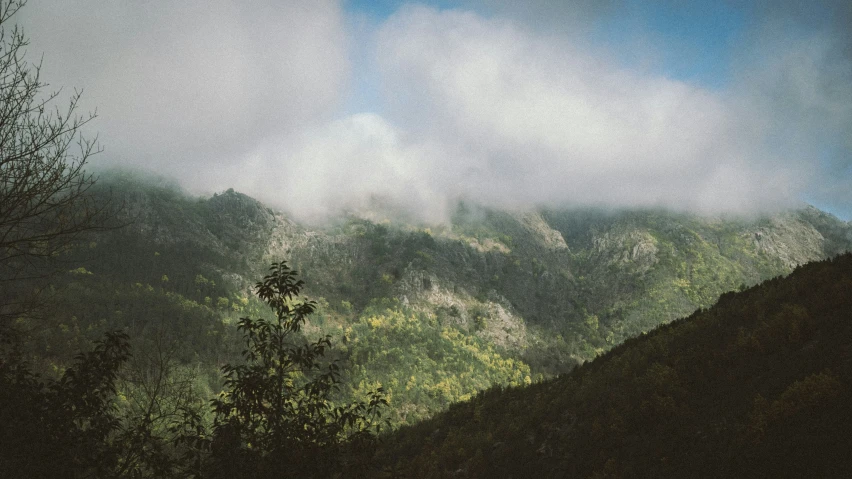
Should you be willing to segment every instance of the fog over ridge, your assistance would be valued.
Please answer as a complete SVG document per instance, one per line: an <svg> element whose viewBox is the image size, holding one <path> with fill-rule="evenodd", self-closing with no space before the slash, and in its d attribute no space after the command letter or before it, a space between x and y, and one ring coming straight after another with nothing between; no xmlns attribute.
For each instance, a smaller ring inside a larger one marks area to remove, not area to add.
<svg viewBox="0 0 852 479"><path fill-rule="evenodd" d="M581 2L571 10L547 1L532 2L522 13L508 2L470 1L453 10L418 4L401 5L388 16L364 23L354 5L338 2L192 1L169 7L159 2L102 5L92 0L30 2L20 14L32 42L30 51L44 52L44 75L52 85L84 87L87 108L97 107L101 118L94 124L106 149L97 162L139 165L176 177L192 191L211 192L233 187L309 220L368 206L374 198L384 198L426 221L443 221L456 198L498 207L566 206L661 207L703 213L765 213L811 201L852 206L852 35L838 18L852 18L843 2L819 2L832 22L804 17L794 1L764 12L758 3L746 5L753 21L730 47L730 78L720 88L624 62L625 56L646 54L660 45L600 44L592 34L593 26L618 15L623 2ZM376 97L364 111L347 111L347 96ZM544 16L565 18L564 26L555 20L534 26Z"/></svg>

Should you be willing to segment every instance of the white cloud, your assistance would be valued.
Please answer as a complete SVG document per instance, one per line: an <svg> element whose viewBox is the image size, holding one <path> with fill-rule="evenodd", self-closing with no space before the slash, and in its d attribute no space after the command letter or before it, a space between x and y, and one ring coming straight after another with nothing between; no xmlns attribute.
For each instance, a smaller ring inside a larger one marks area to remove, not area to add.
<svg viewBox="0 0 852 479"><path fill-rule="evenodd" d="M617 206L663 206L704 211L746 210L791 202L791 189L776 188L794 174L787 164L768 170L749 155L759 154L741 121L736 103L731 98L664 77L633 72L564 38L530 32L510 22L457 11L440 12L422 7L409 7L392 16L379 33L378 53L391 102L391 117L420 140L438 143L457 153L437 166L460 180L456 192L490 204L601 204Z"/></svg>
<svg viewBox="0 0 852 479"><path fill-rule="evenodd" d="M263 145L252 154L258 159L257 170L265 174L253 177L252 183L244 186L263 199L279 205L306 221L324 219L342 210L355 211L373 210L378 206L414 214L414 219L435 222L443 221L445 196L430 183L435 179L425 159L431 156L428 147L404 141L397 130L377 114L356 114L304 132L299 137Z"/></svg>
<svg viewBox="0 0 852 479"><path fill-rule="evenodd" d="M543 0L522 11L503 0L470 0L469 4L489 11L488 17L471 12L406 6L378 25L343 11L340 2L283 2L273 1L97 2L93 0L42 1L28 4L21 17L33 42L30 51L44 56L45 76L54 86L85 87L86 106L101 113L96 126L107 149L101 161L137 163L178 178L189 188L211 191L234 187L307 218L320 218L344 209L361 209L386 200L428 222L445 219L447 205L459 196L502 208L596 204L618 207L659 206L703 212L754 212L791 206L805 193L836 203L852 203L849 180L852 162L852 40L841 24L795 29L774 13L736 45L729 87L713 90L621 64L617 43L600 48L590 41L588 22L604 22L620 2L581 2L581 8ZM642 45L640 56L654 57L660 45ZM375 112L343 116L353 106ZM349 94L376 87L355 100ZM544 17L558 19L537 29Z"/></svg>
<svg viewBox="0 0 852 479"><path fill-rule="evenodd" d="M44 75L51 85L84 88L84 108L97 108L100 118L95 125L107 150L100 161L137 163L178 176L196 186L216 182L217 170L235 162L268 138L292 133L308 125L332 118L347 84L349 68L344 15L338 1L303 2L204 0L173 2L103 2L92 0L31 1L21 12L19 17L32 41L30 53L44 53Z"/></svg>

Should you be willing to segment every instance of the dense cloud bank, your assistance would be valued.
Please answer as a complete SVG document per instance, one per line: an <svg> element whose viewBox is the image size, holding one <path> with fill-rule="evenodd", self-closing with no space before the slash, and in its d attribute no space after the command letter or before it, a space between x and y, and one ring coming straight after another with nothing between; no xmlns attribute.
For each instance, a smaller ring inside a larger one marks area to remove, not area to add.
<svg viewBox="0 0 852 479"><path fill-rule="evenodd" d="M88 106L97 106L101 118L96 126L107 149L100 162L140 164L180 178L190 188L209 192L233 186L305 217L321 218L342 208L360 209L384 200L427 221L442 221L448 204L460 197L501 207L548 205L660 206L693 211L747 213L791 206L805 199L831 205L852 205L852 43L848 27L852 8L841 2L823 2L809 12L800 12L794 1L763 12L757 4L741 7L751 20L727 47L724 85L712 87L628 60L636 56L653 57L661 42L598 42L600 28L627 6L619 2L580 2L570 9L558 2L535 1L522 11L509 2L474 0L452 11L417 5L400 6L391 16L366 21L356 10L335 2L182 2L177 6L153 2L104 5L90 0L31 2L20 17L33 40L31 51L44 52L44 76L54 85L84 86ZM365 111L350 111L345 99L360 95L374 99ZM653 37L640 25L633 35Z"/></svg>
<svg viewBox="0 0 852 479"><path fill-rule="evenodd" d="M348 82L349 65L344 12L336 2L305 2L208 0L125 2L105 2L93 0L31 1L20 13L34 52L43 52L44 76L52 87L84 88L84 108L97 109L100 119L95 126L106 149L99 161L136 164L180 177L192 187L220 188L237 177L266 175L270 172L253 171L251 152L268 139L294 135L303 129L333 119Z"/></svg>

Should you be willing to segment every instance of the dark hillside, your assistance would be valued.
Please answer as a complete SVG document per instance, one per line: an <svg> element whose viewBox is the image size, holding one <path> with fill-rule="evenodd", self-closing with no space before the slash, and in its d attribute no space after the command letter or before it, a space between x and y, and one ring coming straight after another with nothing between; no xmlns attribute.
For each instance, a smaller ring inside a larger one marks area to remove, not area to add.
<svg viewBox="0 0 852 479"><path fill-rule="evenodd" d="M632 339L567 375L527 387L489 390L427 421L388 436L379 455L388 475L394 471L404 477L846 477L852 465L852 408L848 407L852 398L852 255L846 254L836 258L799 267L787 278L771 280L742 292L724 294L716 306Z"/></svg>
<svg viewBox="0 0 852 479"><path fill-rule="evenodd" d="M250 289L271 262L287 260L306 282L305 294L320 305L303 330L307 336L339 338L335 351L345 362L349 383L343 394L355 394L379 384L391 394L392 424L411 424L495 384L522 384L563 373L638 334L713 304L722 293L788 273L796 266L852 246L852 226L812 208L752 219L712 218L662 211L567 210L535 212L500 211L460 202L448 225L413 225L396 218L343 216L328 224L309 228L241 193L229 190L207 197L191 196L166 179L114 170L103 174L95 188L124 206L118 221L127 227L95 233L62 257L68 269L55 279L56 313L43 323L25 324L35 338L33 354L46 370L61 369L74 353L109 330L125 329L142 350L165 340L182 366L198 366L214 378L217 365L239 352L234 326L238 318L263 310Z"/></svg>

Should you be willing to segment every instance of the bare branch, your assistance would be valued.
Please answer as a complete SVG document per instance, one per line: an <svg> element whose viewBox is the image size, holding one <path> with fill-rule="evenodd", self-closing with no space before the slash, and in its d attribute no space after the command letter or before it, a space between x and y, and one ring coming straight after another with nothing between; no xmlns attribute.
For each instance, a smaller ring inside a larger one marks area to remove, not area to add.
<svg viewBox="0 0 852 479"><path fill-rule="evenodd" d="M96 117L96 112L81 115L77 113L82 91L75 90L63 107L60 102L61 89L44 93L48 85L40 79L41 63L31 64L26 59L27 38L17 25L10 26L15 13L24 6L26 0L0 0L0 284L3 292L0 296L0 321L23 312L17 305L32 303L12 295L11 290L23 291L29 288L7 286L39 278L45 279L58 272L55 259L79 240L83 234L103 228L112 213L112 204L96 201L89 191L97 179L85 169L89 159L102 151L96 138L85 138L81 129Z"/></svg>

